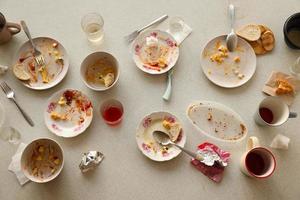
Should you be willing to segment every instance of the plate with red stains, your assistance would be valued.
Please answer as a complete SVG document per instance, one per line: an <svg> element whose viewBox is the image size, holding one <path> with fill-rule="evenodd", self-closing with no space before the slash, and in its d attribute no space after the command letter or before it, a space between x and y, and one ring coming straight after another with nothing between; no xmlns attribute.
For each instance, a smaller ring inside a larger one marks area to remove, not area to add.
<svg viewBox="0 0 300 200"><path fill-rule="evenodd" d="M173 141L182 147L184 147L186 140L186 135L183 130L181 123L178 118L170 113L161 111L162 112L154 112L144 117L140 123L137 129L136 136L136 140L139 150L147 157L152 160L157 161L167 161L172 159L178 156L182 151L173 145L163 146L159 144L154 140L153 136L153 132L157 130L162 131L170 135Z"/></svg>
<svg viewBox="0 0 300 200"><path fill-rule="evenodd" d="M31 89L38 90L43 90L51 88L60 83L66 75L69 67L69 59L66 51L64 47L56 40L51 38L45 37L39 37L37 38L33 38L33 41L37 48L42 54L44 58L45 62L45 66L38 66L34 58L33 53L33 49L29 41L25 42L20 48L14 58L14 71L16 67L18 69L18 73L14 73L17 78L22 82L22 84ZM23 79L18 76L19 73L22 73L23 77L27 77L29 78Z"/></svg>
<svg viewBox="0 0 300 200"><path fill-rule="evenodd" d="M59 136L64 137L74 137L80 134L86 130L89 126L92 121L93 115L93 107L91 102L86 95L85 95L80 91L72 89L66 89L58 92L51 96L47 102L47 106L44 112L44 117L45 123L48 129L53 133Z"/></svg>
<svg viewBox="0 0 300 200"><path fill-rule="evenodd" d="M238 113L224 105L216 102L208 101L200 101L192 103L188 107L187 112L187 116L189 120L201 133L206 135L212 138L220 141L231 142L235 142L243 140L246 136L248 132L248 129L244 121Z"/></svg>
<svg viewBox="0 0 300 200"><path fill-rule="evenodd" d="M138 68L147 73L152 74L162 74L168 71L173 68L177 61L179 57L179 48L173 36L168 33L164 31L156 30L149 30L140 34L134 41L132 45L133 60Z"/></svg>

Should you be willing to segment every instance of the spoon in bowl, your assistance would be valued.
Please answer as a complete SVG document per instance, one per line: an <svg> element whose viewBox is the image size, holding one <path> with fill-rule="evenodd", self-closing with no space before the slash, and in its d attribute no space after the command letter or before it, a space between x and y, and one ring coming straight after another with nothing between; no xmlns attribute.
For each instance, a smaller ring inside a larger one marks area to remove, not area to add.
<svg viewBox="0 0 300 200"><path fill-rule="evenodd" d="M230 4L229 7L230 22L231 28L231 32L227 35L226 40L226 44L227 48L230 52L234 51L234 50L237 46L238 38L237 34L234 31L234 23L235 13L235 9L233 4Z"/></svg>
<svg viewBox="0 0 300 200"><path fill-rule="evenodd" d="M188 150L171 141L171 140L168 134L162 131L157 130L153 132L153 137L156 142L163 146L172 145L176 146L178 148L187 154L196 159L200 161L204 160L202 156Z"/></svg>

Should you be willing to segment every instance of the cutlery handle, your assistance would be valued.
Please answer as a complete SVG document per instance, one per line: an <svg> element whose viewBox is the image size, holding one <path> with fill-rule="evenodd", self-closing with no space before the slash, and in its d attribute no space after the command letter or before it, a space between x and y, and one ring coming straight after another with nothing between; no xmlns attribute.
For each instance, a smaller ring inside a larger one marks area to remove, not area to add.
<svg viewBox="0 0 300 200"><path fill-rule="evenodd" d="M168 15L164 14L166 15L164 15L153 21L147 25L138 30L138 34L139 33L151 26L155 24L157 24L163 21L168 18Z"/></svg>
<svg viewBox="0 0 300 200"><path fill-rule="evenodd" d="M289 114L289 118L297 118L297 113L295 112L290 112Z"/></svg>
<svg viewBox="0 0 300 200"><path fill-rule="evenodd" d="M23 21L20 22L22 27L30 42L33 48L35 49L35 45L34 44L29 30L25 22L26 21L21 20Z"/></svg>
<svg viewBox="0 0 300 200"><path fill-rule="evenodd" d="M22 114L23 116L29 124L29 125L33 127L34 126L34 122L33 121L29 116L20 106L14 98L13 101L16 105Z"/></svg>
<svg viewBox="0 0 300 200"><path fill-rule="evenodd" d="M178 148L180 149L187 154L196 159L200 161L204 160L203 159L203 157L198 154L197 154L186 149L180 146L175 143L171 143L174 145Z"/></svg>
<svg viewBox="0 0 300 200"><path fill-rule="evenodd" d="M231 4L230 3L229 8L230 22L231 30L233 30L234 26L235 12L235 8L233 4Z"/></svg>
<svg viewBox="0 0 300 200"><path fill-rule="evenodd" d="M163 96L163 99L167 101L169 100L171 95L172 89L172 72L169 72L168 75L167 87L165 92Z"/></svg>

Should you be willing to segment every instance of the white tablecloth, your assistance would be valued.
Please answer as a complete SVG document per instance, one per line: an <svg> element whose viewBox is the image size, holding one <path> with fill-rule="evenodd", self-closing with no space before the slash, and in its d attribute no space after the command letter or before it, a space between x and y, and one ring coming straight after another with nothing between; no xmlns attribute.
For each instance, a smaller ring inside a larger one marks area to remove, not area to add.
<svg viewBox="0 0 300 200"><path fill-rule="evenodd" d="M263 1L255 0L231 1L237 6L237 15L236 26L254 22L267 25L275 32L276 46L272 53L257 58L257 69L253 78L244 86L234 89L223 89L210 83L202 72L199 59L201 48L210 38L229 32L229 21L227 15L227 0L175 0L171 1L157 0L152 1L142 0L96 0L86 1L74 0L46 1L30 0L26 1L8 0L1 0L0 7L8 21L26 20L33 36L50 36L60 41L68 51L71 63L67 76L57 87L44 91L34 91L26 88L14 78L11 71L0 79L6 81L15 90L17 99L37 124L33 129L29 126L13 104L0 91L0 100L6 111L6 124L17 128L21 133L23 142L27 143L38 137L49 137L57 140L62 146L65 152L65 165L60 177L47 184L30 183L21 187L12 173L8 172L7 168L13 154L16 150L16 146L0 141L0 200L32 199L61 199L65 200L86 199L145 199L250 199L295 200L300 198L300 181L299 176L300 154L299 119L289 121L279 128L260 128L253 122L253 115L259 103L264 97L261 88L272 70L288 71L290 66L295 60L299 52L288 48L284 42L282 30L286 18L299 10L299 0L267 0ZM260 181L248 178L239 171L239 159L245 149L245 142L231 146L216 142L199 133L188 121L185 115L186 108L191 101L200 99L220 102L234 109L244 118L250 130L249 136L254 135L258 137L263 145L269 145L273 137L279 133L291 137L291 143L288 151L273 150L278 162L275 174L269 179ZM214 183L189 164L190 158L183 154L170 162L156 163L143 156L137 147L135 139L135 130L142 117L151 111L167 110L176 115L183 123L187 138L186 148L194 149L196 145L208 140L233 153L229 165L226 169L223 181L219 184ZM193 29L193 33L180 46L180 57L174 72L173 94L170 102L164 102L161 97L166 87L166 75L150 76L139 70L133 62L123 36L165 13L171 16L181 16ZM80 79L79 69L83 58L96 49L89 47L80 25L81 16L91 11L98 11L105 19L105 41L97 50L111 52L120 61L121 74L118 84L111 90L104 92L95 92L88 89ZM47 99L55 92L64 88L75 88L81 90L89 96L94 104L95 112L93 121L89 129L78 137L67 139L60 138L49 132L43 122L43 111ZM99 104L108 98L116 98L122 101L125 107L125 117L121 125L113 128L106 125L99 114ZM78 167L82 153L89 150L101 150L107 157L96 170L83 176ZM23 31L6 45L0 46L0 63L6 65L11 65L12 59L17 49L27 40ZM296 111L300 111L299 97L291 108Z"/></svg>

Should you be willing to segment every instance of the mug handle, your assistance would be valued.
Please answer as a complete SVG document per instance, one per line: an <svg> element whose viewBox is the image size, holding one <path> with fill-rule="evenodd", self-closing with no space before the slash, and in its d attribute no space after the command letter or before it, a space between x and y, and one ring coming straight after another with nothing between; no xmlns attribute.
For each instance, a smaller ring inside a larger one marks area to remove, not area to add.
<svg viewBox="0 0 300 200"><path fill-rule="evenodd" d="M11 34L14 35L20 32L21 30L21 26L19 24L10 22L7 22L6 24Z"/></svg>
<svg viewBox="0 0 300 200"><path fill-rule="evenodd" d="M253 136L249 137L249 138L247 142L247 149L245 150L249 151L254 148L259 146L259 141L257 137Z"/></svg>
<svg viewBox="0 0 300 200"><path fill-rule="evenodd" d="M289 114L289 118L296 118L297 117L297 113L295 112L290 112Z"/></svg>

